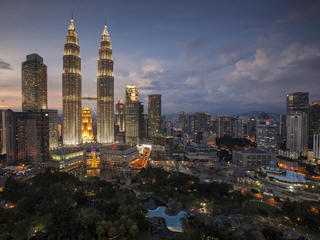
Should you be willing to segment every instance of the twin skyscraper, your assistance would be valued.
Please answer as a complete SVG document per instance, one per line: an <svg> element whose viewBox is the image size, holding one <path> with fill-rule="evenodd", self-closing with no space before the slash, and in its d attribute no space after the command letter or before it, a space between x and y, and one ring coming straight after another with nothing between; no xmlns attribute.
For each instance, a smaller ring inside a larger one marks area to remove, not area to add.
<svg viewBox="0 0 320 240"><path fill-rule="evenodd" d="M81 125L82 121L81 116L81 67L80 48L77 34L74 23L74 19L72 18L67 31L64 48L62 80L63 90L63 145L77 145L81 143ZM112 47L109 34L107 29L107 25L105 24L100 43L99 51L97 75L97 143L110 144L114 142L114 77L113 68Z"/></svg>

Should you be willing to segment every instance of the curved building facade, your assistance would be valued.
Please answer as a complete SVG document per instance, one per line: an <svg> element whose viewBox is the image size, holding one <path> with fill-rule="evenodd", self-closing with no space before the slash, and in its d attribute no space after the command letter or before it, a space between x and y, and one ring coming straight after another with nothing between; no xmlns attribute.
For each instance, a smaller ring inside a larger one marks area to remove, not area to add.
<svg viewBox="0 0 320 240"><path fill-rule="evenodd" d="M88 107L84 107L82 110L82 142L84 143L88 142L92 142L94 139L93 133L92 118L91 112L89 108Z"/></svg>
<svg viewBox="0 0 320 240"><path fill-rule="evenodd" d="M73 19L72 18L69 27L67 31L64 48L62 81L63 83L63 145L76 145L81 143L81 67L80 48L78 42L78 38Z"/></svg>
<svg viewBox="0 0 320 240"><path fill-rule="evenodd" d="M114 142L114 77L113 68L112 47L109 35L106 24L101 38L99 50L98 64L97 79L97 136L97 142L104 144L110 144Z"/></svg>

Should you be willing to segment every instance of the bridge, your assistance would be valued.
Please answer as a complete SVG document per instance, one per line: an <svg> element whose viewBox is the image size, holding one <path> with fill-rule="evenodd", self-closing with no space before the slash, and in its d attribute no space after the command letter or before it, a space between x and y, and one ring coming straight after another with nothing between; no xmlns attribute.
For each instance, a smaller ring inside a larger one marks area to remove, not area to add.
<svg viewBox="0 0 320 240"><path fill-rule="evenodd" d="M97 101L97 97L82 97L81 100L86 101Z"/></svg>

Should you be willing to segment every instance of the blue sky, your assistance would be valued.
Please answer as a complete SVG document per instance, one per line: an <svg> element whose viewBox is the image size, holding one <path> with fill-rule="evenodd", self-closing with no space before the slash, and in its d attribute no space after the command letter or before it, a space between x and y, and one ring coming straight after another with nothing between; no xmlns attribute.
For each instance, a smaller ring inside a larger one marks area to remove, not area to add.
<svg viewBox="0 0 320 240"><path fill-rule="evenodd" d="M206 111L215 114L231 114L257 110L280 113L285 111L285 93L296 91L310 91L310 101L320 99L320 37L319 33L320 15L320 1L271 1L216 1L212 0L186 1L138 1L121 0L113 1L71 1L1 0L0 5L0 107L19 109L21 104L21 62L25 60L25 55L35 52L40 54L48 68L48 85L49 107L61 109L62 102L61 95L62 80L61 76L64 39L72 10L74 13L81 51L83 96L96 96L96 77L98 46L103 29L106 15L113 48L115 75L115 100L123 97L125 85L134 83L140 87L141 100L147 105L147 94L162 93L163 113Z"/></svg>

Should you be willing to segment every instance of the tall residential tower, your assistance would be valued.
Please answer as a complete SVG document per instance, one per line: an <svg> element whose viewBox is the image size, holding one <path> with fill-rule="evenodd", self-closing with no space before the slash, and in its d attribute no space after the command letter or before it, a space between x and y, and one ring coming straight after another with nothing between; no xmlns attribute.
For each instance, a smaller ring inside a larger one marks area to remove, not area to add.
<svg viewBox="0 0 320 240"><path fill-rule="evenodd" d="M98 64L97 83L97 110L98 114L97 119L97 142L105 144L110 144L114 142L114 78L113 67L112 48L110 38L107 28L106 24L101 38L99 50Z"/></svg>
<svg viewBox="0 0 320 240"><path fill-rule="evenodd" d="M159 134L160 133L161 123L161 95L159 94L154 94L152 95L148 95L148 137L153 137Z"/></svg>
<svg viewBox="0 0 320 240"><path fill-rule="evenodd" d="M67 31L66 39L64 47L63 66L62 80L63 84L63 145L76 145L81 143L81 67L80 48L78 42L78 38L77 33L75 29L74 21L72 17L69 27Z"/></svg>
<svg viewBox="0 0 320 240"><path fill-rule="evenodd" d="M139 117L140 109L139 94L138 87L135 85L126 85L125 100L125 140L127 144L129 144L133 145L138 144L140 136L139 135Z"/></svg>
<svg viewBox="0 0 320 240"><path fill-rule="evenodd" d="M47 109L47 66L43 62L43 58L37 54L32 54L26 56L26 61L22 63L22 111L38 111Z"/></svg>

